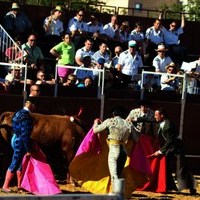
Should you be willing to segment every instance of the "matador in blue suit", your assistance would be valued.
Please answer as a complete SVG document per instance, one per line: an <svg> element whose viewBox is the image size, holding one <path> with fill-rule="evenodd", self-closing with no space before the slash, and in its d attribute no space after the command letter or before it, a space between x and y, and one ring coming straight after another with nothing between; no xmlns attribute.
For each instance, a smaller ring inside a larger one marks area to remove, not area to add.
<svg viewBox="0 0 200 200"><path fill-rule="evenodd" d="M25 154L30 154L30 152L31 144L30 146L31 135L33 124L33 120L30 114L30 112L35 108L34 99L32 98L28 98L25 103L24 108L14 114L12 118L12 127L15 137L12 143L13 151L12 161L6 173L6 175L3 187L2 186L2 191L7 193L12 191L9 189L9 185L15 173L17 174L18 188L20 188L21 176L21 165L23 158Z"/></svg>

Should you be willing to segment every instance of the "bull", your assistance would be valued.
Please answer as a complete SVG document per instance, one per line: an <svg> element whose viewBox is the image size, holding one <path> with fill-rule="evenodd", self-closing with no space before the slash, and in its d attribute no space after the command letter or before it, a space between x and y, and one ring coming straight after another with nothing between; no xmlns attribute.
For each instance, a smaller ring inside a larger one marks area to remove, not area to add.
<svg viewBox="0 0 200 200"><path fill-rule="evenodd" d="M32 139L37 142L47 156L47 160L48 159L55 173L56 165L58 168L57 172L61 170L61 166L57 166L60 164L64 165L63 162L64 160L66 172L70 163L74 157L77 150L85 135L84 127L83 129L82 125L81 120L76 117L65 116L57 115L47 115L32 113L33 123L33 130L31 136ZM12 136L12 120L13 112L3 112L0 117L0 130L1 134L5 141L9 142ZM58 157L62 158L62 162L57 159Z"/></svg>

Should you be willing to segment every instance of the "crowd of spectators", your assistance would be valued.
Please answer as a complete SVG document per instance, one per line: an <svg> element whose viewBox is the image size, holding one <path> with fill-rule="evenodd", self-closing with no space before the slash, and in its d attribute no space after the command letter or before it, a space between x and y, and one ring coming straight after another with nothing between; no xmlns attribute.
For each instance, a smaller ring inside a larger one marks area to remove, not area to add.
<svg viewBox="0 0 200 200"><path fill-rule="evenodd" d="M175 21L171 21L169 29L162 25L162 12L155 20L152 27L145 29L141 22L136 22L133 28L130 25L129 21L123 21L120 25L117 15L112 15L109 22L106 24L101 23L95 14L92 13L88 19L85 18L85 13L83 9L77 10L76 14L66 24L62 21L65 10L62 6L56 6L51 10L50 15L45 18L41 28L44 32L43 36L39 36L45 43L42 48L38 42L37 44L38 35L34 32L34 28L26 15L22 12L18 3L12 3L10 10L4 17L3 26L8 33L12 36L16 43L5 50L4 54L8 61L14 63L18 59L22 59L24 64L28 65L27 84L55 84L55 66L51 66L50 71L48 68L48 62L47 57L56 60L57 65L66 66L79 66L80 68L105 69L105 88L131 88L135 90L140 90L141 76L141 70L145 70L165 73L169 73L173 65L173 73L180 73L182 63L186 55L186 48L180 45L180 40L179 36L183 33L183 29L185 25L184 19L184 15L182 15L180 28ZM97 84L99 72L83 70L76 70L63 67L58 67L58 83L63 86L67 86L72 75L76 81L73 85L76 87L85 87L85 81L89 81L94 88ZM171 87L172 81L162 81L161 75L144 75L144 83L143 87L149 91ZM20 69L20 77L16 77L9 68L4 74L0 72L0 77L5 80L5 75L9 74L13 75L13 80L10 84L18 78L22 84L24 77L24 69ZM173 82L178 83L173 91L179 91L180 82L177 77L173 77ZM196 69L192 70L197 75ZM163 87L163 84L168 85L168 87ZM12 54L16 55L14 60L13 58ZM7 82L2 79L2 83ZM19 51L20 47L23 51ZM144 85L148 85L147 89Z"/></svg>

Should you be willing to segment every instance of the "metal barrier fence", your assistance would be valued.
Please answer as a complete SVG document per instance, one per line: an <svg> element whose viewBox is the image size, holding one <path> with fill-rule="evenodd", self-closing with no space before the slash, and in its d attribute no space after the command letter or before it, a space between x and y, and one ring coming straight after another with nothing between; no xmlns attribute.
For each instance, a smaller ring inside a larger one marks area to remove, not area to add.
<svg viewBox="0 0 200 200"><path fill-rule="evenodd" d="M19 41L14 41L13 39L2 26L0 23L0 47L1 61L6 62L21 64L23 63L23 56L24 52L23 51L20 47L21 43L20 45Z"/></svg>

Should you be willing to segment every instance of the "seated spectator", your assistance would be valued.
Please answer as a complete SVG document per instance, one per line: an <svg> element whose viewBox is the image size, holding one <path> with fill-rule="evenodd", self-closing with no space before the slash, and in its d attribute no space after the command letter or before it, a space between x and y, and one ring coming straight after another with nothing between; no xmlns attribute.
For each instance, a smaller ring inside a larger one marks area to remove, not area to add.
<svg viewBox="0 0 200 200"><path fill-rule="evenodd" d="M14 78L12 74L7 74L4 81L0 82L0 94L10 94L11 92L11 88Z"/></svg>
<svg viewBox="0 0 200 200"><path fill-rule="evenodd" d="M74 74L69 74L67 78L66 82L63 83L63 86L72 87L72 88L78 86L76 85L77 81L77 76Z"/></svg>
<svg viewBox="0 0 200 200"><path fill-rule="evenodd" d="M74 75L75 73L79 82L82 82L84 78L89 76L92 77L93 77L93 71L86 70L76 69L74 73ZM91 61L91 57L89 56L84 56L83 59L83 65L80 66L80 68L92 68Z"/></svg>
<svg viewBox="0 0 200 200"><path fill-rule="evenodd" d="M72 40L74 44L76 49L78 49L82 47L83 45L83 41L87 35L87 26L85 22L83 21L84 15L84 11L81 9L77 11L76 16L70 19L68 25L67 29L67 33L71 34Z"/></svg>
<svg viewBox="0 0 200 200"><path fill-rule="evenodd" d="M162 44L158 45L157 49L154 50L157 52L157 56L153 59L153 66L155 67L155 71L158 72L166 72L166 66L173 62L171 58L170 57L166 55L166 51L167 53L168 49L166 49L165 45Z"/></svg>
<svg viewBox="0 0 200 200"><path fill-rule="evenodd" d="M63 40L64 41L55 46L50 50L50 53L54 56L55 56L58 61L59 66L60 65L73 66L74 64L75 52L75 48L73 43L72 43L70 34L67 34L66 32L62 38ZM72 73L73 73L74 70L62 67L58 67L58 75L60 79L61 84L62 83L66 82L67 78L68 75Z"/></svg>
<svg viewBox="0 0 200 200"><path fill-rule="evenodd" d="M165 26L162 26L162 29L161 29L164 35L164 40L165 44L169 50L169 55L175 63L179 65L179 67L180 67L183 61L186 56L187 53L185 52L187 51L185 47L180 45L180 34L181 36L184 32L183 30L185 26L185 20L183 12L181 15L181 26L178 27L177 23L176 21L172 21L169 26L169 29L165 28ZM162 16L163 15L160 15L160 19Z"/></svg>
<svg viewBox="0 0 200 200"><path fill-rule="evenodd" d="M44 58L43 54L41 50L36 44L36 35L34 34L32 34L28 36L28 41L26 43L22 45L22 49L26 52L26 55L24 57L26 64L27 62L28 67L27 78L32 80L35 81L36 79L36 74L38 70L43 69L44 69Z"/></svg>
<svg viewBox="0 0 200 200"><path fill-rule="evenodd" d="M143 31L143 27L141 23L140 22L136 22L134 28L131 32L131 40L135 40L137 44L138 50L141 54L141 55L145 57L146 55L146 43L144 33L141 31Z"/></svg>
<svg viewBox="0 0 200 200"><path fill-rule="evenodd" d="M39 70L37 73L37 81L35 83L36 85L47 84L51 84L49 85L55 84L55 80L54 79L50 80L46 80L46 76L44 71L43 70Z"/></svg>
<svg viewBox="0 0 200 200"><path fill-rule="evenodd" d="M30 92L29 97L36 97L40 95L40 86L35 84L33 85L31 85L30 88Z"/></svg>
<svg viewBox="0 0 200 200"><path fill-rule="evenodd" d="M115 54L115 55L112 59L112 65L115 69L117 64L118 64L119 56L122 51L122 50L121 46L116 46L114 50Z"/></svg>
<svg viewBox="0 0 200 200"><path fill-rule="evenodd" d="M5 15L3 24L6 31L10 34L12 38L16 38L15 37L20 35L22 39L22 41L24 41L30 32L32 25L28 18L20 9L20 7L18 3L14 2L13 4L12 2L12 7L11 7L9 12Z"/></svg>
<svg viewBox="0 0 200 200"><path fill-rule="evenodd" d="M94 86L93 83L94 82L92 77L88 76L84 78L83 82L79 83L78 83L77 87L82 88L90 88Z"/></svg>
<svg viewBox="0 0 200 200"><path fill-rule="evenodd" d="M128 21L123 21L119 29L119 38L122 43L122 44L126 49L127 47L128 41L132 40L131 39L130 30L130 25Z"/></svg>
<svg viewBox="0 0 200 200"><path fill-rule="evenodd" d="M178 91L179 87L179 83L178 78L174 76L170 76L170 74L176 74L176 67L174 63L173 62L171 63L165 67L167 74L163 74L161 77L161 90L166 91Z"/></svg>
<svg viewBox="0 0 200 200"><path fill-rule="evenodd" d="M93 41L90 39L86 39L84 45L85 43L85 46L81 48L76 51L75 59L76 63L80 66L83 65L83 57L88 56L92 57L94 53L92 50L93 45Z"/></svg>
<svg viewBox="0 0 200 200"><path fill-rule="evenodd" d="M99 50L95 52L93 56L92 57L92 58L96 64L97 62L99 59L99 58L103 58L105 61L105 63L104 64L108 66L111 65L111 54L109 50L108 51L108 47L106 43L101 43L99 46Z"/></svg>
<svg viewBox="0 0 200 200"><path fill-rule="evenodd" d="M54 46L58 44L62 40L61 37L64 31L63 22L61 20L62 15L64 10L63 9L61 6L57 6L51 11L51 15L47 17L44 21L43 26L45 33L45 37L46 45L48 45L48 51Z"/></svg>

